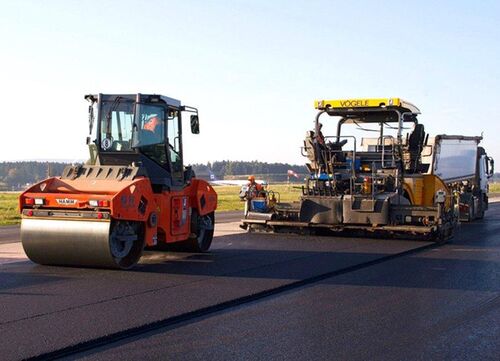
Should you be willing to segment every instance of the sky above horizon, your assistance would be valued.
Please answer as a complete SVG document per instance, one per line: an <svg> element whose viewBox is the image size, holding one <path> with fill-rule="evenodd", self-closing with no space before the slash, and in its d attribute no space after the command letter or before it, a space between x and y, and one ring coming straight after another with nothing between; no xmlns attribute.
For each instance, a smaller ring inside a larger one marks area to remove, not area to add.
<svg viewBox="0 0 500 361"><path fill-rule="evenodd" d="M88 130L86 93L157 93L180 99L183 104L200 108L201 135L191 135L187 130L184 145L185 163L204 163L217 160L253 160L304 164L300 149L306 130L311 129L316 112L313 106L314 99L381 97L400 97L417 105L423 114L418 118L430 134L484 135L483 145L489 154L500 161L499 122L496 108L500 95L500 1L423 1L403 3L399 1L176 1L0 1L0 86L2 137L0 144L0 161L39 159L87 159L88 152L85 140ZM326 133L333 132L334 124L324 124Z"/></svg>

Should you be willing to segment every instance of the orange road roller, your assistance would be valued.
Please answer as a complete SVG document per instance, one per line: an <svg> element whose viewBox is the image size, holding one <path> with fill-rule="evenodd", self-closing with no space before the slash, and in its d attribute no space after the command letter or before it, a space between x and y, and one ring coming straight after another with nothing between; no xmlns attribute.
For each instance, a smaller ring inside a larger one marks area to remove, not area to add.
<svg viewBox="0 0 500 361"><path fill-rule="evenodd" d="M68 165L61 176L47 179L28 188L19 198L19 206L22 214L21 237L23 247L27 255L32 261L40 264L128 269L134 266L139 260L145 247L156 249L165 249L172 243L182 244L184 249L194 252L204 252L210 248L214 231L214 214L217 204L217 194L207 182L196 178L192 169L183 165L182 116L189 115L191 132L199 135L198 109L182 105L179 100L160 95L132 94L110 95L99 94L84 96L89 103L89 135L87 139L91 158L83 165Z"/></svg>

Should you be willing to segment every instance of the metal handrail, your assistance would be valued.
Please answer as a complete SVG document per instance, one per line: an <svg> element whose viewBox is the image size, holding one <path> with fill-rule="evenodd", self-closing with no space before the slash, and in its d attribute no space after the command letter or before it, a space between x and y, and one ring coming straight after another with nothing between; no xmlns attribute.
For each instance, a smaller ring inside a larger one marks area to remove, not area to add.
<svg viewBox="0 0 500 361"><path fill-rule="evenodd" d="M392 147L392 151L391 153L392 157L391 162L391 167L394 167L395 163L394 154L394 137L390 135L384 135L386 136L379 137L377 141L378 142L380 141L382 148L382 163L381 161L382 168L386 168L385 163L385 139L391 139L391 143L390 146Z"/></svg>

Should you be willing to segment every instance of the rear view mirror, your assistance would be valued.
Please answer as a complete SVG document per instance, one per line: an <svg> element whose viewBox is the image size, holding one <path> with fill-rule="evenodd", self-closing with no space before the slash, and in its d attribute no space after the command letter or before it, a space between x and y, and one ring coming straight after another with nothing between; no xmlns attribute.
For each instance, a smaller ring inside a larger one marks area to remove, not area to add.
<svg viewBox="0 0 500 361"><path fill-rule="evenodd" d="M489 157L487 157L487 168L488 178L492 177L494 174L494 162L493 158Z"/></svg>
<svg viewBox="0 0 500 361"><path fill-rule="evenodd" d="M195 134L199 134L199 120L198 115L193 114L193 115L190 116L191 130L192 133Z"/></svg>

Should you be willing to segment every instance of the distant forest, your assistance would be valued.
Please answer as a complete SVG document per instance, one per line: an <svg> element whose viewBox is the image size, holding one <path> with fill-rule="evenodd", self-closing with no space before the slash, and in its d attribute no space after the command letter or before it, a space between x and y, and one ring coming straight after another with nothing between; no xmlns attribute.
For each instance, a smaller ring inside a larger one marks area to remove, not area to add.
<svg viewBox="0 0 500 361"><path fill-rule="evenodd" d="M269 163L254 161L218 161L205 164L193 164L192 166L196 176L203 179L210 180L210 172L214 175L216 179L243 179L252 174L258 178L273 182L283 182L287 181L287 171L291 170L298 174L298 178L291 177L289 181L298 182L303 181L304 177L307 172L304 165L294 165L283 163ZM24 189L29 184L35 183L44 179L50 176L57 176L61 174L64 168L69 163L57 162L45 162L23 161L21 162L0 162L0 191L15 191ZM493 182L500 182L500 173L496 173L491 180Z"/></svg>
<svg viewBox="0 0 500 361"><path fill-rule="evenodd" d="M24 189L26 185L38 182L50 176L60 175L67 163L57 162L47 162L24 161L20 162L0 162L0 191L7 191Z"/></svg>
<svg viewBox="0 0 500 361"><path fill-rule="evenodd" d="M282 163L266 163L255 161L248 162L242 161L216 161L216 162L204 164L193 164L192 166L197 176L204 179L210 179L210 172L218 179L237 179L252 174L264 179L271 181L287 181L287 171L292 170L298 174L301 181L305 172L305 166L293 165ZM44 162L22 161L20 162L0 162L0 191L9 191L22 190L29 184L35 183L44 179L50 176L56 176L61 174L64 168L69 163L55 162ZM291 179L297 181L299 179Z"/></svg>

